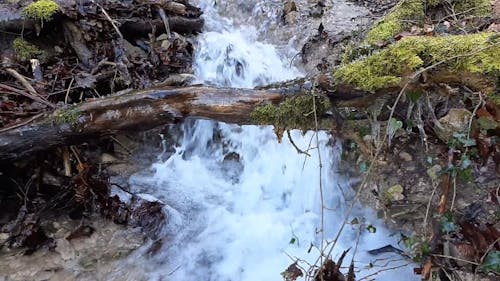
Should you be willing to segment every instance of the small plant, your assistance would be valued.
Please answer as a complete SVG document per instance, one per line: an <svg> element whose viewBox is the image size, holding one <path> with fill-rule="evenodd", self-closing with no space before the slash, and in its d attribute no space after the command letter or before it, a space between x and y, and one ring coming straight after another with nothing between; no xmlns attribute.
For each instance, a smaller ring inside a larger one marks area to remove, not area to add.
<svg viewBox="0 0 500 281"><path fill-rule="evenodd" d="M450 140L448 144L449 148L453 151L459 152L462 154L459 163L448 167L448 172L454 177L458 177L462 181L466 183L473 181L472 166L472 162L471 157L474 158L474 150L468 150L472 147L476 146L476 142L474 139L470 139L465 133L456 133L456 131L453 135L453 139Z"/></svg>
<svg viewBox="0 0 500 281"><path fill-rule="evenodd" d="M430 248L429 243L427 240L422 237L415 235L413 235L409 237L402 234L401 236L401 240L406 248L410 250L412 255L412 258L414 262L421 262L424 257L428 256L430 252Z"/></svg>
<svg viewBox="0 0 500 281"><path fill-rule="evenodd" d="M81 112L77 109L71 108L69 109L61 109L54 113L54 119L53 119L55 123L61 123L76 124L81 114Z"/></svg>
<svg viewBox="0 0 500 281"><path fill-rule="evenodd" d="M34 45L20 38L18 38L13 41L12 46L14 50L17 55L21 60L26 61L42 54L42 51Z"/></svg>
<svg viewBox="0 0 500 281"><path fill-rule="evenodd" d="M51 0L40 0L35 2L34 2L29 5L23 9L23 14L28 18L36 20L40 20L43 26L43 22L48 22L52 20L53 15L59 10L59 5L55 2Z"/></svg>
<svg viewBox="0 0 500 281"><path fill-rule="evenodd" d="M481 266L481 267L484 271L491 272L500 273L500 251L491 251L487 256Z"/></svg>

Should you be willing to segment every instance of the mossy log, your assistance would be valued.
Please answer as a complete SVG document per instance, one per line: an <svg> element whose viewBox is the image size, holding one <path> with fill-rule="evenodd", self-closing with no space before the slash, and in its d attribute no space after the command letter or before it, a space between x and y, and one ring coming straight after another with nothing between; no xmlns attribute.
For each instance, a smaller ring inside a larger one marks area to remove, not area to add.
<svg viewBox="0 0 500 281"><path fill-rule="evenodd" d="M406 37L382 50L359 60L343 65L334 72L334 76L340 81L366 91L375 91L389 86L400 87L407 82L407 78L419 70L428 68L427 75L435 83L451 83L469 86L486 94L493 94L498 91L497 85L500 74L500 39L496 33L478 33L467 35L458 35L442 37L413 36Z"/></svg>
<svg viewBox="0 0 500 281"><path fill-rule="evenodd" d="M112 134L120 131L135 130L145 130L162 125L180 121L187 117L211 119L230 123L245 124L255 123L251 117L253 111L261 105L266 104L279 104L290 95L290 91L275 89L258 90L246 89L216 88L201 86L194 86L181 88L154 88L113 95L100 99L89 100L81 104L57 110L21 126L9 129L4 129L0 133L0 158L2 162L30 155L35 152L45 150L55 146L83 142L89 138Z"/></svg>

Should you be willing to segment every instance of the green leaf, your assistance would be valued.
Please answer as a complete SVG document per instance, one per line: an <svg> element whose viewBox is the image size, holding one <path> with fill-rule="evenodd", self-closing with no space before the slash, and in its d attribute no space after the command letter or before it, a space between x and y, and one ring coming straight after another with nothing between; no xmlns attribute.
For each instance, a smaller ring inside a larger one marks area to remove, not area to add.
<svg viewBox="0 0 500 281"><path fill-rule="evenodd" d="M410 91L406 92L407 97L409 98L411 102L416 103L421 96L422 96L422 92L420 91Z"/></svg>
<svg viewBox="0 0 500 281"><path fill-rule="evenodd" d="M441 219L441 228L442 232L446 233L450 233L456 231L458 228L453 219L453 215L451 212L447 211Z"/></svg>
<svg viewBox="0 0 500 281"><path fill-rule="evenodd" d="M483 116L477 119L477 123L480 129L485 130L489 130L496 129L499 125L499 123L495 121L490 119Z"/></svg>
<svg viewBox="0 0 500 281"><path fill-rule="evenodd" d="M367 172L368 168L366 162L361 162L359 165L359 170L362 174L363 173Z"/></svg>
<svg viewBox="0 0 500 281"><path fill-rule="evenodd" d="M377 230L376 227L375 227L371 225L368 225L370 226L366 226L368 227L366 228L369 233L376 233Z"/></svg>
<svg viewBox="0 0 500 281"><path fill-rule="evenodd" d="M293 237L292 237L289 242L289 244L295 244L296 243L296 239Z"/></svg>
<svg viewBox="0 0 500 281"><path fill-rule="evenodd" d="M491 251L485 259L481 267L483 270L488 271L499 273L500 273L500 251Z"/></svg>

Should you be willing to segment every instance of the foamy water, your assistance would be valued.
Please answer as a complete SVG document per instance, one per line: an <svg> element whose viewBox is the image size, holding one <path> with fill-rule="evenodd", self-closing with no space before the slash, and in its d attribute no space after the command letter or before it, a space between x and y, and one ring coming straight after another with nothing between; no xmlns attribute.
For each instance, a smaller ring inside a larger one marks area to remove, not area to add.
<svg viewBox="0 0 500 281"><path fill-rule="evenodd" d="M347 179L336 171L341 153L340 141L325 132L318 132L317 140L314 132L292 131L291 135L298 147L309 152L310 156L298 153L286 136L279 143L271 126L239 126L201 120L189 120L184 124L182 141L172 156L153 165L151 170L132 176L130 182L135 191L151 194L165 203L168 221L163 233L164 243L158 254L150 258L134 256L136 263L142 263L151 280L174 280L253 281L282 280L280 273L297 259L301 259L300 265L307 268L307 263L314 263L318 256L322 237L329 241L335 236L344 218L348 203L345 199L352 199L353 193ZM258 41L258 29L242 26L234 26L230 15L220 15L212 1L199 1L205 12L208 30L199 37L195 60L195 73L199 82L219 86L250 87L294 78L301 75L297 69L289 67L290 58L278 51L274 46ZM408 262L395 255L371 256L366 251L390 244L396 245L397 241L375 216L371 210L356 207L352 215L365 224L377 227L376 233L370 233L363 228L355 258L358 278L380 270L382 265L391 267ZM358 236L359 225L349 225L344 230L333 252L334 259L344 250L355 246ZM376 275L375 280L418 280L412 273L412 265ZM324 229L321 233L321 213L320 180L323 188L324 216ZM257 7L264 1L233 0ZM320 179L318 151L322 160L322 175ZM353 248L345 261L346 267L352 259Z"/></svg>

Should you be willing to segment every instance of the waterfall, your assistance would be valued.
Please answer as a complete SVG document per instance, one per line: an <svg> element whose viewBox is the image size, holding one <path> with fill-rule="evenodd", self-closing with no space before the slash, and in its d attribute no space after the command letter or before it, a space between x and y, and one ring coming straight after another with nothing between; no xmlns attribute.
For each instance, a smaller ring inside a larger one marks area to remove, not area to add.
<svg viewBox="0 0 500 281"><path fill-rule="evenodd" d="M140 173L131 177L130 182L136 191L152 194L166 204L168 219L163 235L164 243L158 254L141 261L151 280L172 280L255 281L282 280L281 274L296 258L313 264L319 254L322 235L329 241L334 237L343 221L348 202L354 196L347 179L337 172L337 165L340 160L341 150L340 140L335 139L328 132L308 132L292 131L291 136L296 146L308 151L309 155L299 153L286 136L279 142L271 126L239 126L203 120L187 120L184 125L182 141L169 158L153 164L150 174ZM195 72L198 82L216 86L249 87L295 78L302 74L288 63L292 58L271 44L258 40L262 37L257 28L234 22L239 13L220 12L224 4L200 0L199 5L204 11L207 31L199 36L195 59ZM384 266L389 267L408 262L395 255L370 256L367 250L398 242L370 210L357 207L352 215L367 224L376 225L377 233L362 232L355 258L358 277L378 271ZM347 225L333 252L333 259L350 247L352 255L358 236L358 225ZM403 267L397 270L386 271L374 277L380 280L417 280L411 273L411 267ZM282 1L229 0L248 15L255 13L252 7L275 4ZM320 181L323 189L325 231L321 234L321 213ZM318 151L321 157L322 175L320 179ZM348 255L345 264L349 263L352 256ZM279 17L272 13L270 19Z"/></svg>

